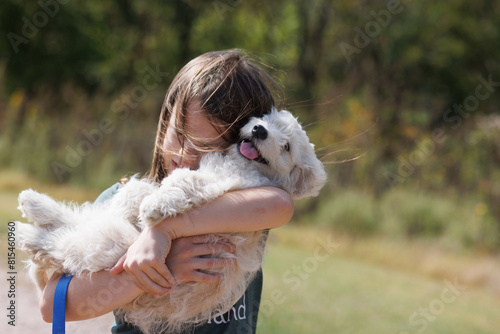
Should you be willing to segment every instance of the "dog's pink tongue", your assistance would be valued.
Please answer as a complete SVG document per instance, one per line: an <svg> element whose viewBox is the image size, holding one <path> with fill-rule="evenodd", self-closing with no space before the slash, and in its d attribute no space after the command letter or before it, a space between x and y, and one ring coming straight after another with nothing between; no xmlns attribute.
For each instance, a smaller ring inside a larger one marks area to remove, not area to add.
<svg viewBox="0 0 500 334"><path fill-rule="evenodd" d="M253 145L251 142L242 142L240 146L240 153L249 159L253 160L254 159L258 158L259 154L257 150Z"/></svg>

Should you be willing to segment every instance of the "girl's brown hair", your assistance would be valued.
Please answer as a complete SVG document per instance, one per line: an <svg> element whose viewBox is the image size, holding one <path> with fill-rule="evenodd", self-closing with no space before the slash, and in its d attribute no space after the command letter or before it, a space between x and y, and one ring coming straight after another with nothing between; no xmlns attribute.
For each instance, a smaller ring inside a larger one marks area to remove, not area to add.
<svg viewBox="0 0 500 334"><path fill-rule="evenodd" d="M273 92L282 96L282 92L278 84L264 71L259 67L253 64L245 54L239 50L211 51L192 60L182 68L173 80L168 90L162 107L158 126L151 170L148 178L159 183L167 175L163 160L163 143L171 114L176 107L177 123L184 127L187 107L192 100L196 100L207 118L225 141L230 144L237 142L240 128L249 121L250 117L259 117L270 112L271 108L275 103ZM219 130L223 124L224 131Z"/></svg>

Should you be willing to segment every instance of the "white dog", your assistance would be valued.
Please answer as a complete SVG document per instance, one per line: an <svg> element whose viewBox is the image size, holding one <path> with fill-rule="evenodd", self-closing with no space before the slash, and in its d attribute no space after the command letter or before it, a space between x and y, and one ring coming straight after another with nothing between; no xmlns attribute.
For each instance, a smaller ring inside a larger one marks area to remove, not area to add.
<svg viewBox="0 0 500 334"><path fill-rule="evenodd" d="M253 118L240 131L241 142L222 152L213 152L203 155L198 170L177 169L159 184L133 178L121 188L115 196L100 205L86 203L81 206L67 206L32 190L23 191L19 196L19 208L27 219L35 225L18 223L19 246L30 255L30 273L39 289L43 289L47 281L47 270L76 275L87 275L113 266L137 238L145 224L154 225L166 218L175 216L214 199L231 190L263 186L275 186L283 188L295 199L316 196L326 181L326 174L322 163L318 160L305 132L295 118L287 111L274 110L260 118ZM212 317L224 314L241 298L249 283L261 266L266 234L262 232L222 234L237 247L235 254L221 253L220 257L235 257L237 265L213 271L224 275L220 284L186 283L173 287L170 293L160 298L144 293L133 302L121 308L118 312L125 320L138 326L146 333L175 332L203 323Z"/></svg>

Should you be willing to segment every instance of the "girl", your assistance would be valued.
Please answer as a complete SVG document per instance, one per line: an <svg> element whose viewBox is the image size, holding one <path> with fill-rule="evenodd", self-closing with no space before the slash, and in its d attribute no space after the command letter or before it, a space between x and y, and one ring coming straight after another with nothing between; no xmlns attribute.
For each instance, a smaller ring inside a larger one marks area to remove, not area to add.
<svg viewBox="0 0 500 334"><path fill-rule="evenodd" d="M264 187L230 192L213 201L180 216L168 219L153 227L144 229L138 239L111 271L102 271L94 274L90 280L75 278L70 283L67 297L66 320L81 320L102 315L130 302L144 292L156 295L167 294L172 285L191 281L217 283L219 277L202 272L203 269L218 268L233 264L231 260L208 257L217 250L206 243L208 233L255 231L279 227L289 221L293 212L293 202L286 192L278 188ZM194 59L181 69L172 82L163 104L158 127L150 179L159 182L176 168L181 167L196 169L203 153L216 150L223 150L238 140L240 128L252 117L259 117L268 112L275 103L270 89L278 86L267 74L247 60L237 49L219 52L209 52ZM207 323L195 329L195 333L255 333L262 283L262 275L257 275L239 302L225 315L212 319L207 319ZM54 290L60 275L53 275L42 294L40 306L44 321L52 322L52 309ZM117 318L112 333L140 333L139 330ZM99 201L112 196L119 186L115 185L100 196ZM218 246L230 251L235 247L220 239Z"/></svg>

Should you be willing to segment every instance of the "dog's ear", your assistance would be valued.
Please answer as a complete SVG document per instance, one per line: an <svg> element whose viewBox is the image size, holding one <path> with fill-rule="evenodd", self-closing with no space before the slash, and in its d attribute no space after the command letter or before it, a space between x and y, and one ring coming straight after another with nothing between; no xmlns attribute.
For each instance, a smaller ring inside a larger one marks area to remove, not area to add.
<svg viewBox="0 0 500 334"><path fill-rule="evenodd" d="M289 176L289 181L288 185L291 189L287 189L294 199L299 199L318 195L319 192L324 185L327 177L323 166L319 160L315 159L312 163L301 166L296 165L292 170Z"/></svg>

